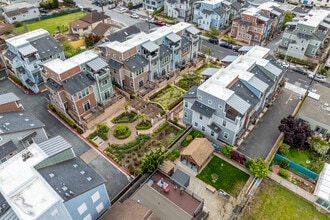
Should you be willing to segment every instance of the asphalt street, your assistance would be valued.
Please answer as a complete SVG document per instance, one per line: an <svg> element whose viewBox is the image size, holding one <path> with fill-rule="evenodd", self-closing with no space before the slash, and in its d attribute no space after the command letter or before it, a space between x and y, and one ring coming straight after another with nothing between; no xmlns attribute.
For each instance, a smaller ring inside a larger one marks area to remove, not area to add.
<svg viewBox="0 0 330 220"><path fill-rule="evenodd" d="M207 47L211 49L211 56L219 59L220 60L227 56L228 55L234 56L238 56L238 52L235 52L234 50L221 47L217 44L213 44L208 42L206 39L202 39L202 45Z"/></svg>
<svg viewBox="0 0 330 220"><path fill-rule="evenodd" d="M71 144L75 153L78 157L92 148L87 144L78 136L64 125L48 112L47 107L48 101L45 94L41 94L31 95L26 94L19 88L7 79L0 82L0 94L11 92L15 93L21 100L21 102L23 105L24 109L30 112L42 122L46 125L45 129L50 138L60 135ZM100 174L105 181L105 184L111 201L129 182L127 175L123 173L120 169L103 157L102 155L98 154L99 155L88 163L98 174Z"/></svg>

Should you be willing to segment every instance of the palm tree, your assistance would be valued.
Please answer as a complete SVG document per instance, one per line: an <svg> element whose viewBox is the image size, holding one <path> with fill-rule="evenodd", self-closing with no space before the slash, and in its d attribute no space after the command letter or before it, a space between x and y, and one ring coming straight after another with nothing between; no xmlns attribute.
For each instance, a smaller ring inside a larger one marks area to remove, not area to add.
<svg viewBox="0 0 330 220"><path fill-rule="evenodd" d="M146 122L149 118L146 114L142 113L139 113L138 117L143 121L141 121L144 125Z"/></svg>
<svg viewBox="0 0 330 220"><path fill-rule="evenodd" d="M129 112L130 106L130 105L128 102L127 104L123 106L123 110L125 111L125 115L127 116Z"/></svg>

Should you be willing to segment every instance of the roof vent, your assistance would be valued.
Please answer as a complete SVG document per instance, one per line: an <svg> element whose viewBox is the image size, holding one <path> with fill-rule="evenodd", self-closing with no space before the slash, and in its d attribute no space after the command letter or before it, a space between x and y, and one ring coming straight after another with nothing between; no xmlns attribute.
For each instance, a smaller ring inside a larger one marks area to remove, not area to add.
<svg viewBox="0 0 330 220"><path fill-rule="evenodd" d="M63 191L67 191L69 189L65 186L63 186L62 189Z"/></svg>
<svg viewBox="0 0 330 220"><path fill-rule="evenodd" d="M22 113L18 114L21 116L24 114Z"/></svg>
<svg viewBox="0 0 330 220"><path fill-rule="evenodd" d="M34 127L36 125L32 123L32 124L29 125L32 127Z"/></svg>
<svg viewBox="0 0 330 220"><path fill-rule="evenodd" d="M77 164L73 164L73 167L77 168L79 166Z"/></svg>
<svg viewBox="0 0 330 220"><path fill-rule="evenodd" d="M2 116L1 114L0 119L4 117Z"/></svg>
<svg viewBox="0 0 330 220"><path fill-rule="evenodd" d="M91 181L93 179L90 177L85 178L89 181Z"/></svg>
<svg viewBox="0 0 330 220"><path fill-rule="evenodd" d="M53 173L49 173L49 175L51 178L55 177L55 174Z"/></svg>
<svg viewBox="0 0 330 220"><path fill-rule="evenodd" d="M67 197L70 197L70 194L69 193L65 193L66 198Z"/></svg>
<svg viewBox="0 0 330 220"><path fill-rule="evenodd" d="M85 171L84 172L83 170L79 172L83 175L85 174Z"/></svg>
<svg viewBox="0 0 330 220"><path fill-rule="evenodd" d="M70 190L69 193L72 195L74 195L74 192Z"/></svg>
<svg viewBox="0 0 330 220"><path fill-rule="evenodd" d="M29 119L27 118L23 119L26 121L29 121Z"/></svg>

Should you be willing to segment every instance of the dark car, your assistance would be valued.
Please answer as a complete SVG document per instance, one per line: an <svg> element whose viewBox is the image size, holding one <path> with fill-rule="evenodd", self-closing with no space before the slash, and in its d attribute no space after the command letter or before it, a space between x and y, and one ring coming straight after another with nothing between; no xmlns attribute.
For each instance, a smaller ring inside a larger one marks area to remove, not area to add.
<svg viewBox="0 0 330 220"><path fill-rule="evenodd" d="M209 37L208 42L214 44L219 44L219 39L217 38L210 38Z"/></svg>
<svg viewBox="0 0 330 220"><path fill-rule="evenodd" d="M229 49L232 49L232 45L228 43L220 43L219 46Z"/></svg>
<svg viewBox="0 0 330 220"><path fill-rule="evenodd" d="M293 70L301 74L306 75L308 74L308 71L302 67L294 67Z"/></svg>
<svg viewBox="0 0 330 220"><path fill-rule="evenodd" d="M238 52L238 50L242 47L238 46L236 46L232 47L233 50L237 52Z"/></svg>
<svg viewBox="0 0 330 220"><path fill-rule="evenodd" d="M158 26L166 26L166 25L163 21L157 20L153 22L155 23L154 24Z"/></svg>

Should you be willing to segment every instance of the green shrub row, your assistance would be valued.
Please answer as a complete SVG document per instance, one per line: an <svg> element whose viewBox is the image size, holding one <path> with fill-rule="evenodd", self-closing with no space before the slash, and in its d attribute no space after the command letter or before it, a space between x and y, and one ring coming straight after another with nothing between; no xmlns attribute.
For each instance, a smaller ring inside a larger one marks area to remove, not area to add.
<svg viewBox="0 0 330 220"><path fill-rule="evenodd" d="M169 160L173 161L180 156L180 151L177 149L174 150L170 153L169 154L167 157Z"/></svg>
<svg viewBox="0 0 330 220"><path fill-rule="evenodd" d="M77 128L76 127L75 123L68 118L63 114L61 112L57 112L58 115L66 122L73 128Z"/></svg>
<svg viewBox="0 0 330 220"><path fill-rule="evenodd" d="M118 158L113 154L109 152L106 153L107 155L108 156L118 164L121 166L122 164L119 158Z"/></svg>
<svg viewBox="0 0 330 220"><path fill-rule="evenodd" d="M192 130L181 143L182 146L185 147L189 145L189 144L194 138L199 137L204 137L204 134L201 132L197 130L193 130L193 132Z"/></svg>
<svg viewBox="0 0 330 220"><path fill-rule="evenodd" d="M137 114L133 112L128 112L130 113L123 112L123 113L115 118L114 118L110 121L115 124L118 123L128 123L133 122L137 119L138 115ZM128 119L123 118L121 117L125 117L125 114L128 114Z"/></svg>
<svg viewBox="0 0 330 220"><path fill-rule="evenodd" d="M142 122L144 121L140 122L141 123L137 124L135 128L138 130L146 130L152 127L152 125L150 121L148 121Z"/></svg>
<svg viewBox="0 0 330 220"><path fill-rule="evenodd" d="M124 139L130 136L131 135L131 131L127 126L123 125L117 125L114 130L113 133L114 136L119 139Z"/></svg>
<svg viewBox="0 0 330 220"><path fill-rule="evenodd" d="M166 121L156 129L153 133L154 135L158 133L162 130L167 126L170 124Z"/></svg>
<svg viewBox="0 0 330 220"><path fill-rule="evenodd" d="M150 139L150 136L148 135L143 134L139 134L135 139L136 140L131 141L128 143L120 145L118 144L112 144L111 147L117 150L122 149L129 149L136 146L137 145L143 144L141 146Z"/></svg>

